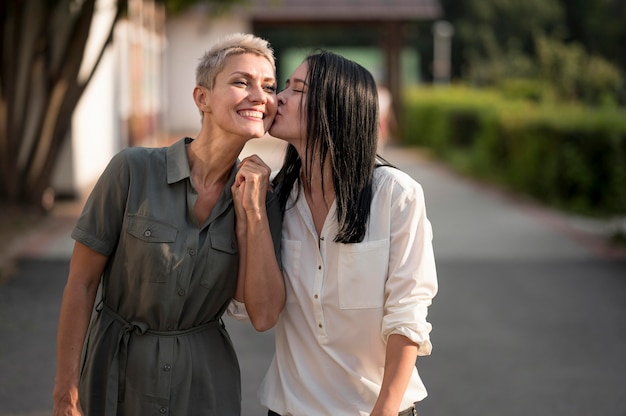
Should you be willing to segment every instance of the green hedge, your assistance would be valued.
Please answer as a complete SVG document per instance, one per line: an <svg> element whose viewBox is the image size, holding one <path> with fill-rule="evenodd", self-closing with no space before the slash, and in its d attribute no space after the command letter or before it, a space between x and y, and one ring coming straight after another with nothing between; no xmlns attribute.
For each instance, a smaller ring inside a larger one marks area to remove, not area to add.
<svg viewBox="0 0 626 416"><path fill-rule="evenodd" d="M570 104L541 104L528 100L510 100L496 92L459 87L422 88L409 89L405 97L405 109L402 138L405 144L430 147L438 156L464 172L504 184L551 205L577 213L601 216L626 214L626 110L617 108L596 109Z"/></svg>

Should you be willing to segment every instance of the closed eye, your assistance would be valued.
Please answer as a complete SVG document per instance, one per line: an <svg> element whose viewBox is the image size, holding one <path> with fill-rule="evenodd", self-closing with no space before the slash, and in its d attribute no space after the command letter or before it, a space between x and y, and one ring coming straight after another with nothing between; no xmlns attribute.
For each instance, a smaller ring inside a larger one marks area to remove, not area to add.
<svg viewBox="0 0 626 416"><path fill-rule="evenodd" d="M305 93L304 88L306 88L308 84L303 80L299 79L295 79L292 81L288 79L286 82L285 90L291 88L292 91L296 93Z"/></svg>

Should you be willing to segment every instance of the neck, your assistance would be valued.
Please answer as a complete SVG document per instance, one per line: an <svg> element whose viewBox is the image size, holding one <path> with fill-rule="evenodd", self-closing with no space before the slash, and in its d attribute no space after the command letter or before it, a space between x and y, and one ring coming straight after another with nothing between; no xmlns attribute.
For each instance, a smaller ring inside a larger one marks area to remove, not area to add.
<svg viewBox="0 0 626 416"><path fill-rule="evenodd" d="M217 184L222 185L227 181L233 166L243 146L239 148L232 146L223 146L224 143L229 144L228 139L223 138L215 140L211 140L207 137L203 136L201 132L193 142L187 146L187 152L192 179L195 187L209 188Z"/></svg>
<svg viewBox="0 0 626 416"><path fill-rule="evenodd" d="M332 170L329 163L325 163L324 171L320 173L319 164L317 163L312 166L312 171L307 176L303 171L301 179L305 192L316 201L324 201L328 206L334 199L334 194L335 196L332 174Z"/></svg>

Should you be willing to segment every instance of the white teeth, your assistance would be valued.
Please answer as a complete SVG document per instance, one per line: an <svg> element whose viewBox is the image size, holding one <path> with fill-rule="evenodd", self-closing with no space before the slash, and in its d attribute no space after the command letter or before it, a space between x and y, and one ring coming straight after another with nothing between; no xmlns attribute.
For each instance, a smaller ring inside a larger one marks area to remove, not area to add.
<svg viewBox="0 0 626 416"><path fill-rule="evenodd" d="M247 111L241 111L238 113L242 116L247 117L252 117L260 119L263 119L263 114L262 112L254 111L249 111L245 110Z"/></svg>

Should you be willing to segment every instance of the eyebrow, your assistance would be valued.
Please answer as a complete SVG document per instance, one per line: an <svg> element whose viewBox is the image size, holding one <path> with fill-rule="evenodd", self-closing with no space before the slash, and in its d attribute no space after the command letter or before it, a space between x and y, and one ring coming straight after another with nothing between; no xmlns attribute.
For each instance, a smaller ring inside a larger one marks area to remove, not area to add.
<svg viewBox="0 0 626 416"><path fill-rule="evenodd" d="M244 76L248 78L254 78L255 76L248 72L244 71L233 71L229 76L238 75ZM273 76L265 75L264 77L263 75L263 80L270 80L275 81L275 77Z"/></svg>
<svg viewBox="0 0 626 416"><path fill-rule="evenodd" d="M292 81L295 83L301 83L305 85L305 86L309 86L308 85L305 80L297 78ZM286 85L289 85L290 83L290 79L287 79L286 81Z"/></svg>

